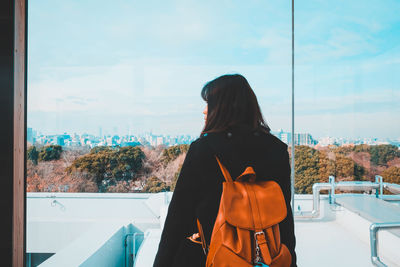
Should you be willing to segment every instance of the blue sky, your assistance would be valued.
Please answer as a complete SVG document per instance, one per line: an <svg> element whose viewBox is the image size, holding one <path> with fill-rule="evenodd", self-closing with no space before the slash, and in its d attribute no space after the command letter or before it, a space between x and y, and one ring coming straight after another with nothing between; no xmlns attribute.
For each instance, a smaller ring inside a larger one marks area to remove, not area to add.
<svg viewBox="0 0 400 267"><path fill-rule="evenodd" d="M140 133L151 130L155 133L175 134L186 133L197 135L204 124L202 111L205 104L200 97L201 88L209 80L226 73L241 73L248 79L258 97L264 116L274 131L278 129L290 130L291 117L291 1L140 1L36 0L29 3L28 23L28 126L45 133L86 132L97 134L101 126L103 133ZM298 1L295 7L295 96L296 110L295 123L297 132L308 132L316 136L400 138L400 74L400 1L363 1Z"/></svg>

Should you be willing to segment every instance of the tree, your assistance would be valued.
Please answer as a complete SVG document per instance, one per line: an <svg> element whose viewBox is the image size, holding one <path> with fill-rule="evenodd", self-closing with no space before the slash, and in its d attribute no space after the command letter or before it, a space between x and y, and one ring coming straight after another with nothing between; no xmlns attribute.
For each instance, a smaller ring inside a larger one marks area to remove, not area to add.
<svg viewBox="0 0 400 267"><path fill-rule="evenodd" d="M145 185L143 189L143 192L151 193L155 193L169 191L170 189L170 187L166 185L167 184L154 176L155 177L152 177L147 180Z"/></svg>
<svg viewBox="0 0 400 267"><path fill-rule="evenodd" d="M328 180L329 176L333 175L334 177L335 173L335 162L328 157L328 152L324 151L319 151L319 178L321 182L328 182Z"/></svg>
<svg viewBox="0 0 400 267"><path fill-rule="evenodd" d="M348 179L354 176L354 169L355 165L354 161L350 158L347 157L342 154L336 153L336 158L334 162L335 164L335 170L334 175L338 180L343 179Z"/></svg>
<svg viewBox="0 0 400 267"><path fill-rule="evenodd" d="M334 151L319 151L319 168L320 178L321 182L328 182L328 178L331 174L333 176L338 180L365 180L366 171L364 167L356 163L350 156L355 153L346 146L343 150L339 147L332 150ZM328 153L330 156L329 158Z"/></svg>
<svg viewBox="0 0 400 267"><path fill-rule="evenodd" d="M94 176L86 171L69 173L65 173L65 166L70 165L73 161L84 153L86 152L79 148L63 151L59 160L43 161L39 161L36 166L30 159L26 164L26 189L30 192L99 192L98 187L94 180Z"/></svg>
<svg viewBox="0 0 400 267"><path fill-rule="evenodd" d="M117 181L115 185L112 185L107 188L107 192L114 193L128 193L133 191L134 184L130 182L124 181Z"/></svg>
<svg viewBox="0 0 400 267"><path fill-rule="evenodd" d="M312 186L316 183L320 182L319 178L315 170L309 169L307 170L306 170L302 173L297 175L295 181L295 193L300 194L312 194Z"/></svg>
<svg viewBox="0 0 400 267"><path fill-rule="evenodd" d="M89 153L95 154L96 153L105 151L108 152L112 151L112 148L111 148L107 146L95 146L97 147L93 147L90 151Z"/></svg>
<svg viewBox="0 0 400 267"><path fill-rule="evenodd" d="M47 161L56 160L60 159L60 156L62 152L62 147L59 145L51 145L43 147L39 153L39 160L42 161Z"/></svg>
<svg viewBox="0 0 400 267"><path fill-rule="evenodd" d="M353 147L353 151L356 152L370 152L370 145L364 144L359 144L361 145L357 145Z"/></svg>
<svg viewBox="0 0 400 267"><path fill-rule="evenodd" d="M39 192L43 191L44 186L42 180L36 172L33 176L28 176L27 179L26 183L27 185L26 191L29 192Z"/></svg>
<svg viewBox="0 0 400 267"><path fill-rule="evenodd" d="M175 145L170 147L163 150L161 158L161 161L166 165L170 162L177 158L180 154L188 152L189 146L188 144L181 144L179 145Z"/></svg>
<svg viewBox="0 0 400 267"><path fill-rule="evenodd" d="M400 168L395 166L393 166L385 170L381 173L381 175L383 178L384 182L399 184L400 184Z"/></svg>
<svg viewBox="0 0 400 267"><path fill-rule="evenodd" d="M81 172L85 171L93 175L96 182L99 187L100 191L105 191L108 186L112 185L121 180L128 181L134 179L137 172L141 169L143 160L145 156L140 147L122 147L117 149L108 149L104 148L93 150L89 153L77 159L67 168L67 172L70 173L77 171Z"/></svg>
<svg viewBox="0 0 400 267"><path fill-rule="evenodd" d="M99 192L98 187L94 180L93 175L90 174L86 172L75 172L70 174L65 176L65 177L61 182L67 189L68 192Z"/></svg>
<svg viewBox="0 0 400 267"><path fill-rule="evenodd" d="M295 192L299 194L312 194L312 188L313 184L320 181L319 176L319 152L316 150L307 146L296 146L295 155Z"/></svg>
<svg viewBox="0 0 400 267"><path fill-rule="evenodd" d="M397 146L393 145L375 145L377 146L372 146L370 147L371 161L373 163L376 165L386 165L388 161L392 160L397 157L400 157L400 152Z"/></svg>
<svg viewBox="0 0 400 267"><path fill-rule="evenodd" d="M354 150L353 149L353 148L349 146L339 146L334 149L335 154L347 155Z"/></svg>
<svg viewBox="0 0 400 267"><path fill-rule="evenodd" d="M38 163L39 153L36 148L35 146L32 146L28 148L27 152L27 156L28 160L31 160L34 165L37 165Z"/></svg>

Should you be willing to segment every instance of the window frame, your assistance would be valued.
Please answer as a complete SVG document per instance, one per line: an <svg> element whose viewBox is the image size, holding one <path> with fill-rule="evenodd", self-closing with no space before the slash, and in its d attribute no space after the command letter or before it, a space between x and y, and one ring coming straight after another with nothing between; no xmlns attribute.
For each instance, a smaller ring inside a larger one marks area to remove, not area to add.
<svg viewBox="0 0 400 267"><path fill-rule="evenodd" d="M13 86L14 95L13 108L13 136L13 188L12 199L13 203L12 234L12 266L25 266L26 236L26 144L26 108L27 104L26 97L27 88L26 84L27 76L27 22L27 0L14 0L14 8L13 12L14 22L13 77L14 81Z"/></svg>

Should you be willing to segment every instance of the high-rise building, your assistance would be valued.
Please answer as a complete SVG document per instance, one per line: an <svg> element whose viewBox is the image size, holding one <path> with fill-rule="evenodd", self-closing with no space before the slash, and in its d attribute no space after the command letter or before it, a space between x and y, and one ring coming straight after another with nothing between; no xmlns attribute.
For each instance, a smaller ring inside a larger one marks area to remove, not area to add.
<svg viewBox="0 0 400 267"><path fill-rule="evenodd" d="M156 139L156 144L157 146L160 145L164 144L164 141L162 136L158 136Z"/></svg>
<svg viewBox="0 0 400 267"><path fill-rule="evenodd" d="M64 140L64 136L57 136L56 139L56 144L62 146L66 145L65 144Z"/></svg>
<svg viewBox="0 0 400 267"><path fill-rule="evenodd" d="M295 145L303 145L312 146L316 144L317 142L312 138L311 134L307 133L299 133L295 134Z"/></svg>
<svg viewBox="0 0 400 267"><path fill-rule="evenodd" d="M27 142L32 143L30 144L34 144L34 141L33 132L32 128L27 128Z"/></svg>

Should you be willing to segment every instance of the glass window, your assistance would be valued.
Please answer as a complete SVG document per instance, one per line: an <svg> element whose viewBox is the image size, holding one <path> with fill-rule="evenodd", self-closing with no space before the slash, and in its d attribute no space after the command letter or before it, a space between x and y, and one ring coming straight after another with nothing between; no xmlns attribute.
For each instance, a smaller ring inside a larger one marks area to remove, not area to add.
<svg viewBox="0 0 400 267"><path fill-rule="evenodd" d="M46 266L57 266L58 262L70 262L72 266L108 262L114 267L116 261L127 266L132 264L146 231L159 227L159 217L164 215L163 204L167 203L172 193L159 193L172 191L189 144L199 136L204 122L202 113L206 103L199 97L202 86L208 81L226 73L241 73L248 79L258 98L263 112L274 133L287 142L290 129L291 57L290 7L284 3L260 2L232 3L228 1L35 1L29 4L28 63L28 94L27 231L28 264L35 266L42 262ZM76 244L87 249L77 251Z"/></svg>
<svg viewBox="0 0 400 267"><path fill-rule="evenodd" d="M240 73L246 77L256 94L266 120L276 136L288 145L295 144L295 214L298 266L321 266L321 262L344 266L370 266L369 227L374 222L397 216L400 200L396 194L400 180L400 125L398 121L400 94L399 2L395 1L355 1L347 2L317 1L297 2L295 8L295 116L291 118L292 96L291 88L292 16L290 3L279 1L249 1L245 2L217 1L77 1L30 1L28 15L27 214L26 260L28 266L133 266L151 266L157 247L170 199L190 142L198 138L204 123L202 111L206 106L199 93L206 82L226 73ZM395 250L400 244L389 232L382 235L380 252L385 263L391 266L400 261ZM294 141L291 132L291 123L295 121ZM312 189L321 187L321 197Z"/></svg>
<svg viewBox="0 0 400 267"><path fill-rule="evenodd" d="M330 174L338 181L375 181L375 175L383 175L385 181L398 166L399 154L399 139L400 127L398 121L400 93L398 86L400 79L398 73L400 69L399 59L399 19L398 14L399 6L397 2L385 2L371 1L366 2L354 1L340 4L331 2L310 1L296 5L296 37L295 58L296 62L295 89L296 114L295 119L298 145L307 145L297 147L298 156L296 179L296 193L311 193L313 183L319 181L327 182ZM313 171L302 168L302 164L312 167ZM308 161L312 155L313 162Z"/></svg>

